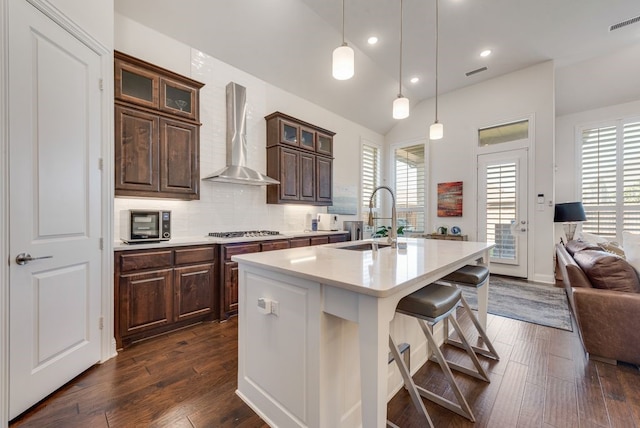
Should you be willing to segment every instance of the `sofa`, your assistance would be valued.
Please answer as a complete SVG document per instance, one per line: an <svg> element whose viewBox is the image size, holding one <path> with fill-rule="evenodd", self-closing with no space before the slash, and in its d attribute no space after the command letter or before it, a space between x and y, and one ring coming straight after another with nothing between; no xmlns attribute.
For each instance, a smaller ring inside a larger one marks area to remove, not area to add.
<svg viewBox="0 0 640 428"><path fill-rule="evenodd" d="M560 271L569 302L578 327L583 346L590 358L614 364L619 361L640 365L640 282L637 272L624 258L606 251L598 245L577 241L569 241L566 245L556 244L557 267Z"/></svg>

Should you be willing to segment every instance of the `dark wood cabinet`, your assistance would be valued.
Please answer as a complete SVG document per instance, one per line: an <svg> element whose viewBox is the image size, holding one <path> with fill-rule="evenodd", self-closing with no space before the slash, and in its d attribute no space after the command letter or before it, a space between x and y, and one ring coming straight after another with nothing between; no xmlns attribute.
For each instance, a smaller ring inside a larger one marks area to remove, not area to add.
<svg viewBox="0 0 640 428"><path fill-rule="evenodd" d="M275 112L265 118L267 122L267 174L273 177L279 177L280 185L267 185L267 203L275 204L290 203L299 203L313 205L332 205L332 173L333 137L335 133L297 119L279 112Z"/></svg>
<svg viewBox="0 0 640 428"><path fill-rule="evenodd" d="M231 257L235 255L253 253L262 251L261 242L253 242L251 243L238 243L221 245L220 251L221 263L220 282L222 285L220 299L221 303L220 314L220 319L225 320L232 316L237 314L238 296L238 263L231 261Z"/></svg>
<svg viewBox="0 0 640 428"><path fill-rule="evenodd" d="M193 80L116 51L114 55L115 63L115 196L169 198L190 200L199 199L199 89L204 85Z"/></svg>
<svg viewBox="0 0 640 428"><path fill-rule="evenodd" d="M338 234L314 236L310 237L299 237L287 239L270 240L257 242L246 243L220 244L220 277L219 282L222 283L220 301L221 301L220 316L220 320L225 320L237 314L238 308L238 263L231 260L232 255L245 254L291 248L296 248L314 245L326 244L332 242L342 242L346 240L347 234Z"/></svg>
<svg viewBox="0 0 640 428"><path fill-rule="evenodd" d="M119 251L115 253L115 326L117 348L121 348L137 341L198 322L216 319L218 314L218 290L216 278L216 247L212 245L146 250L135 250Z"/></svg>

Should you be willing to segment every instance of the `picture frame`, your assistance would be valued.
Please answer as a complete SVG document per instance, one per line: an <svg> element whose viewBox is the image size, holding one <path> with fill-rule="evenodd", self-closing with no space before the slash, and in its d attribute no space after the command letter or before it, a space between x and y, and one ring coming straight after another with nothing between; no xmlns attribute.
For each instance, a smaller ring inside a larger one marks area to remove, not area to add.
<svg viewBox="0 0 640 428"><path fill-rule="evenodd" d="M462 217L463 213L463 181L459 181L455 182L437 183L437 217Z"/></svg>

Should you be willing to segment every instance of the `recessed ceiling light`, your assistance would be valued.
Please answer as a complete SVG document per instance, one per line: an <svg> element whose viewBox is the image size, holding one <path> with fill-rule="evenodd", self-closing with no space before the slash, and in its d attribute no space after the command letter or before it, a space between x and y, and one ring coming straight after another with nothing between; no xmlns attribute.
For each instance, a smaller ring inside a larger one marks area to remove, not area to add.
<svg viewBox="0 0 640 428"><path fill-rule="evenodd" d="M420 79L417 77L412 77L410 80L411 83L415 83L419 82Z"/></svg>
<svg viewBox="0 0 640 428"><path fill-rule="evenodd" d="M377 43L378 42L378 38L376 36L372 36L368 38L367 41L370 45L373 45Z"/></svg>
<svg viewBox="0 0 640 428"><path fill-rule="evenodd" d="M492 51L488 49L483 51L480 54L481 57L485 57L489 56L492 52Z"/></svg>

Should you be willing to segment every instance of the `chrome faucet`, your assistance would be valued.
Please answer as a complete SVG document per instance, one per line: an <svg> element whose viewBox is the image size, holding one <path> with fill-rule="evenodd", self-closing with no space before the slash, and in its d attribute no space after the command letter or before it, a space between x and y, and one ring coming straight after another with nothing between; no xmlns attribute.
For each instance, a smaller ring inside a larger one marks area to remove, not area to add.
<svg viewBox="0 0 640 428"><path fill-rule="evenodd" d="M397 224L396 205L395 196L393 191L390 187L386 186L380 186L375 188L371 195L369 203L369 209L368 226L374 226L373 207L373 198L377 191L381 189L386 189L391 194L392 200L392 215L391 220L392 222L391 229L388 234L387 240L391 245L392 249L397 247Z"/></svg>

